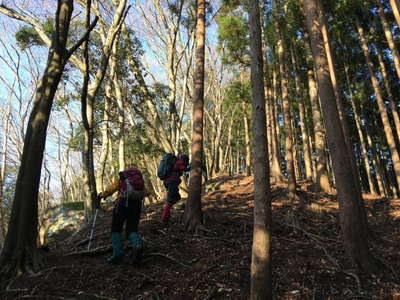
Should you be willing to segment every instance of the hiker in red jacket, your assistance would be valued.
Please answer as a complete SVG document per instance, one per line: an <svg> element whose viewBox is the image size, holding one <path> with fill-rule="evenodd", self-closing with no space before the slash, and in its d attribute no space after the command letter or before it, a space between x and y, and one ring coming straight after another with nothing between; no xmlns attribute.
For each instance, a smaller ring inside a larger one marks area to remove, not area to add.
<svg viewBox="0 0 400 300"><path fill-rule="evenodd" d="M179 192L179 185L182 181L180 178L183 174L184 171L189 171L189 157L186 155L182 155L177 158L175 163L163 182L167 190L167 194L166 201L163 207L163 210L161 216L161 221L165 222L169 221L170 217L170 209L175 203L181 199L181 196Z"/></svg>
<svg viewBox="0 0 400 300"><path fill-rule="evenodd" d="M132 244L133 249L131 259L133 263L137 263L141 259L142 253L142 240L138 232L138 227L140 218L142 202L146 194L143 177L140 171L136 168L130 168L118 173L120 178L116 180L103 192L99 193L98 197L99 201L111 195L117 191L119 192L113 211L112 222L111 235L113 251L113 255L107 259L107 262L115 264L123 262L124 254L123 240L121 234L125 222L126 224L126 237Z"/></svg>

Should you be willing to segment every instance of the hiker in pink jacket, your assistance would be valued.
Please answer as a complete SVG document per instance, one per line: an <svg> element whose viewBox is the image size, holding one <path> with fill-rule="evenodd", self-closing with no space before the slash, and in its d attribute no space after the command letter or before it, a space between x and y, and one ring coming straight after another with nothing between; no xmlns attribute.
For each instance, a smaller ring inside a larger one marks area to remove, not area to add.
<svg viewBox="0 0 400 300"><path fill-rule="evenodd" d="M163 210L161 216L161 221L167 222L170 218L170 209L175 203L181 199L181 196L179 192L179 185L182 181L180 177L182 176L184 171L189 171L189 157L186 155L180 155L176 160L171 170L163 181L163 183L167 190L167 196L166 201L163 207Z"/></svg>

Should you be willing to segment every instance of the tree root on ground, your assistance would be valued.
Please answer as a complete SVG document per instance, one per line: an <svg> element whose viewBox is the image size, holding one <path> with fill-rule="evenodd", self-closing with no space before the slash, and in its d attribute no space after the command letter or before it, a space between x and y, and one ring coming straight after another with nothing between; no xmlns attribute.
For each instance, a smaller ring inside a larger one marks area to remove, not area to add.
<svg viewBox="0 0 400 300"><path fill-rule="evenodd" d="M91 255L100 254L108 252L112 250L112 247L110 246L101 246L94 249L87 251L89 250L78 251L70 252L66 254L64 254L64 256L79 255Z"/></svg>

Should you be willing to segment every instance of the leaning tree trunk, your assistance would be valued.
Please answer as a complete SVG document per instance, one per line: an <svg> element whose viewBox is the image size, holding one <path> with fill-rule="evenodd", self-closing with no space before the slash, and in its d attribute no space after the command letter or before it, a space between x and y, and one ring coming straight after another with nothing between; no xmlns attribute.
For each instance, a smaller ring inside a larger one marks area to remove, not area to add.
<svg viewBox="0 0 400 300"><path fill-rule="evenodd" d="M367 64L368 69L371 77L371 81L373 86L380 114L382 121L387 142L390 150L397 182L397 185L400 186L400 159L392 129L390 123L387 111L381 93L378 80L375 74L374 69L373 63L370 57L368 44L365 38L364 30L357 21L357 27L360 39L361 44Z"/></svg>
<svg viewBox="0 0 400 300"><path fill-rule="evenodd" d="M97 21L97 18L84 37L77 42L68 52L66 48L69 29L73 8L73 0L59 0L55 20L56 30L53 35L53 39L49 51L47 63L42 77L37 88L35 98L26 131L23 150L16 185L12 211L5 243L0 258L0 269L7 275L37 270L40 265L37 249L38 221L38 197L43 157L45 147L47 130L50 115L54 97L66 63L75 50L88 38L89 33Z"/></svg>
<svg viewBox="0 0 400 300"><path fill-rule="evenodd" d="M393 60L398 79L400 79L400 59L399 55L391 30L389 23L388 23L385 15L384 10L380 2L380 0L375 0L377 7L378 16L379 16L383 29L384 32L389 46Z"/></svg>
<svg viewBox="0 0 400 300"><path fill-rule="evenodd" d="M353 176L357 179L355 180L358 184L358 170L352 145L350 137L350 132L346 117L343 101L341 96L339 84L337 78L336 70L333 59L333 54L331 49L330 40L327 27L328 25L326 21L322 4L321 0L317 0L317 12L321 26L321 30L324 42L325 49L333 88L334 92L340 120L343 132L345 138L346 146L350 156L351 166L353 172ZM360 185L358 188L362 191Z"/></svg>
<svg viewBox="0 0 400 300"><path fill-rule="evenodd" d="M400 8L400 1L398 0L390 0L390 2L392 9L394 15L398 26L400 29L400 16L399 12Z"/></svg>
<svg viewBox="0 0 400 300"><path fill-rule="evenodd" d="M272 242L271 221L271 195L269 177L268 151L267 144L265 102L264 95L262 46L261 45L261 31L259 7L259 0L251 0L249 4L249 10L251 50L251 73L253 124L253 155L254 177L254 222L252 251L251 274L251 284L250 299L254 300L263 299L272 299L271 243Z"/></svg>
<svg viewBox="0 0 400 300"><path fill-rule="evenodd" d="M190 172L189 191L187 203L184 213L183 220L186 226L189 231L195 231L202 226L201 194L202 180L202 175L203 141L204 90L204 75L205 53L205 0L197 0L197 7L196 59L194 79L195 86L194 97L192 121L193 122L191 155L192 161L192 167Z"/></svg>
<svg viewBox="0 0 400 300"><path fill-rule="evenodd" d="M397 109L397 105L391 90L391 87L389 78L384 61L382 55L381 48L380 50L378 46L377 49L377 54L382 74L382 77L387 94L391 109L395 126L397 134L397 135L400 139L400 120L399 115Z"/></svg>
<svg viewBox="0 0 400 300"><path fill-rule="evenodd" d="M361 149L362 158L363 158L367 176L369 186L369 190L371 194L377 194L373 180L372 169L369 163L368 150L365 139L363 134L362 125L360 114L359 104L357 103L352 91L352 87L349 79L348 72L348 66L345 66L346 81L349 94L350 100L354 114L354 118L356 123L356 126L359 137Z"/></svg>
<svg viewBox="0 0 400 300"><path fill-rule="evenodd" d="M317 14L317 4L315 0L304 0L303 4L306 17L307 26L310 37L314 61L316 66L321 102L321 108L325 121L326 134L333 164L333 168L337 186L337 190L340 210L340 219L344 245L348 255L357 268L367 273L373 273L378 270L378 264L375 258L371 255L367 241L367 231L360 207L363 202L362 197L351 168L350 156L347 150L345 139L342 130L331 79L329 73L329 68L327 58L324 49L324 43Z"/></svg>

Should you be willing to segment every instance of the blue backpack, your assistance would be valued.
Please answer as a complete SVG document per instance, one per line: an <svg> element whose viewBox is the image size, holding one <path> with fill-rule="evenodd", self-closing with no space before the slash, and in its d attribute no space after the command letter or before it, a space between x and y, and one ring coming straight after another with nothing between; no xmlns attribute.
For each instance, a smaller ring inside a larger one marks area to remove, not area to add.
<svg viewBox="0 0 400 300"><path fill-rule="evenodd" d="M157 174L158 177L162 180L166 179L167 176L171 171L177 159L177 157L173 154L169 153L165 153L163 156L161 161L158 167Z"/></svg>

